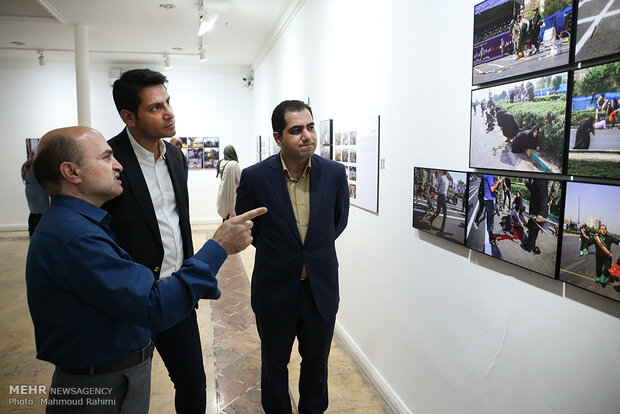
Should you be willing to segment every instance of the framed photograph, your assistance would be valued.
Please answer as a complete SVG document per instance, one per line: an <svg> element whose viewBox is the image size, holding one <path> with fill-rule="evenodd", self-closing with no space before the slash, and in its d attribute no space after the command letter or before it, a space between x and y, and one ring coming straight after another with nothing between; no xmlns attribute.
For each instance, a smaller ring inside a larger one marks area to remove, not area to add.
<svg viewBox="0 0 620 414"><path fill-rule="evenodd" d="M27 138L25 139L26 147L26 160L32 161L34 158L36 151L36 149L40 140L40 138Z"/></svg>
<svg viewBox="0 0 620 414"><path fill-rule="evenodd" d="M470 151L469 166L475 168L552 173L559 174L563 171L565 143L565 120L567 107L568 72L554 74L472 91L471 98Z"/></svg>
<svg viewBox="0 0 620 414"><path fill-rule="evenodd" d="M219 158L219 147L215 148L205 148L204 153L204 159L203 168L216 168Z"/></svg>
<svg viewBox="0 0 620 414"><path fill-rule="evenodd" d="M570 53L571 25L573 9L573 0L557 0L551 3L541 0L487 0L478 4L474 8L473 70L472 85L481 84L548 69L568 64Z"/></svg>
<svg viewBox="0 0 620 414"><path fill-rule="evenodd" d="M618 61L574 71L573 93L571 105L568 159L568 168L566 172L570 175L615 178L620 178L620 119L619 110L620 88L620 61Z"/></svg>
<svg viewBox="0 0 620 414"><path fill-rule="evenodd" d="M469 173L466 239L466 246L471 249L528 269L555 279L558 243L559 223L561 215L561 202L563 191L561 182L547 179L535 179L516 176L505 176Z"/></svg>
<svg viewBox="0 0 620 414"><path fill-rule="evenodd" d="M467 172L414 167L413 194L413 227L461 245L465 243L466 196Z"/></svg>
<svg viewBox="0 0 620 414"><path fill-rule="evenodd" d="M320 122L320 146L333 145L333 119L328 119Z"/></svg>
<svg viewBox="0 0 620 414"><path fill-rule="evenodd" d="M615 300L620 301L620 237L620 186L574 182L567 182L566 187L566 194L563 235L562 240L559 279L565 282Z"/></svg>
<svg viewBox="0 0 620 414"><path fill-rule="evenodd" d="M205 148L206 147L211 147L211 148L215 147L219 148L220 137L204 137L203 139Z"/></svg>
<svg viewBox="0 0 620 414"><path fill-rule="evenodd" d="M619 4L607 0L578 0L578 19L576 29L575 61L578 62L613 55L620 54L620 21Z"/></svg>

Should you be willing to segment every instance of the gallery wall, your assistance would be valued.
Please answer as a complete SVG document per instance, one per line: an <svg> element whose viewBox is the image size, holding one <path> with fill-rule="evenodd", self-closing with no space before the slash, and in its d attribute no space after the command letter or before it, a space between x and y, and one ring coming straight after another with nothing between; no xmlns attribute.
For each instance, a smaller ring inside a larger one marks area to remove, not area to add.
<svg viewBox="0 0 620 414"><path fill-rule="evenodd" d="M25 138L37 138L51 129L77 124L75 70L73 64L48 62L46 66L39 67L33 58L33 62L0 62L0 88L3 98L0 105L2 127L0 133L4 156L0 168L3 177L0 195L0 230L25 229L28 213L20 171L21 166L25 159ZM177 136L220 136L220 149L234 144L242 167L253 164L256 158L251 126L252 120L252 92L243 85L242 78L248 72L240 68L223 70L203 69L199 67L175 67L167 73L169 80L168 88L176 118ZM109 139L119 133L124 126L114 106L108 68L91 66L90 78L92 126ZM188 183L190 192L190 216L193 223L217 222L221 220L217 214L216 205L218 182L214 169L190 170Z"/></svg>
<svg viewBox="0 0 620 414"><path fill-rule="evenodd" d="M340 266L341 302L337 325L338 335L398 412L433 413L616 412L620 399L614 387L617 382L620 363L611 344L620 343L620 310L615 302L479 254L411 228L413 165L468 171L469 129L474 1L446 0L439 2L402 0L378 1L332 1L308 0L277 44L256 71L255 110L256 134L268 129L270 111L281 99L309 99L317 122L333 117L334 125L362 114L381 115L380 157L385 160L385 168L380 171L379 215L352 207L347 229L337 242Z"/></svg>

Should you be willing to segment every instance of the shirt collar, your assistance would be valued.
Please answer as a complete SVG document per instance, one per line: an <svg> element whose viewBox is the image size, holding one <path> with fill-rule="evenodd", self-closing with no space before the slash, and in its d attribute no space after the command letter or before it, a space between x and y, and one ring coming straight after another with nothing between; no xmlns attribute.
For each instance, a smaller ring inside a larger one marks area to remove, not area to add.
<svg viewBox="0 0 620 414"><path fill-rule="evenodd" d="M313 157L309 157L305 167L302 176L299 178L305 178L308 173L311 169L311 158ZM288 177L292 179L285 163L282 156L282 154L280 151L280 159L284 172Z"/></svg>
<svg viewBox="0 0 620 414"><path fill-rule="evenodd" d="M86 201L74 197L59 195L51 195L51 206L67 208L76 212L98 223L104 223L110 219L108 212Z"/></svg>
<svg viewBox="0 0 620 414"><path fill-rule="evenodd" d="M126 127L126 131L130 142L136 156L140 160L153 162L154 158L154 154L143 147L138 143L132 135L128 127ZM158 139L158 145L160 149L160 159L164 158L166 151L166 147L162 139Z"/></svg>

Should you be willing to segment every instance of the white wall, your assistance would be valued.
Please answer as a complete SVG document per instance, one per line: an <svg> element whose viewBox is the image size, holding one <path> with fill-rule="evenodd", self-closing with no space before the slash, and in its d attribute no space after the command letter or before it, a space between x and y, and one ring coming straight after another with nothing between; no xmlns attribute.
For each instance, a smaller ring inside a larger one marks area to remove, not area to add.
<svg viewBox="0 0 620 414"><path fill-rule="evenodd" d="M0 171L2 175L0 194L0 229L26 229L28 211L19 170L25 158L25 138L37 138L52 129L77 124L75 70L72 64L51 62L47 64L43 67L22 63L0 62L0 88L3 98L0 102L0 141L4 150ZM248 72L243 69L232 69L221 72L194 67L176 67L166 73L169 79L168 87L177 122L177 136L220 136L220 150L229 145L234 145L242 167L252 165L256 159L252 129L252 92L242 86L242 77ZM92 126L109 139L119 133L124 126L114 106L107 68L91 66L91 100ZM193 223L220 221L216 208L218 181L215 177L215 170L204 170L189 171L190 216Z"/></svg>
<svg viewBox="0 0 620 414"><path fill-rule="evenodd" d="M620 306L609 300L462 248L411 228L413 166L468 170L468 153L473 7L477 0L414 1L308 0L255 74L255 135L267 130L271 109L283 99L310 98L317 122L332 117L335 124L356 114L381 114L381 158L385 158L385 170L380 171L379 215L352 207L348 227L337 243L340 263L341 305L338 317L338 332L349 347L357 352L357 358L399 412L428 413L549 413L619 412L620 395L617 391L620 368L616 347L620 342Z"/></svg>

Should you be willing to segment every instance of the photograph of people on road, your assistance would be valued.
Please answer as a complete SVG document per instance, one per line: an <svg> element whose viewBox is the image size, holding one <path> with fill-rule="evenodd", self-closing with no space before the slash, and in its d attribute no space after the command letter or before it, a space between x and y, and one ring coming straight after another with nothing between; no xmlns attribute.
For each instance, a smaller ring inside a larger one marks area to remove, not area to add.
<svg viewBox="0 0 620 414"><path fill-rule="evenodd" d="M620 116L619 112L620 86L620 62L614 62L574 71L573 94L571 105L568 163L568 175L591 176L613 178L620 178Z"/></svg>
<svg viewBox="0 0 620 414"><path fill-rule="evenodd" d="M560 181L510 176L502 176L476 173L469 176L467 203L466 247L520 266L553 278L555 274L562 192Z"/></svg>
<svg viewBox="0 0 620 414"><path fill-rule="evenodd" d="M566 195L560 265L559 279L570 284L583 288L620 302L620 216L618 207L620 203L620 186L574 182L568 182L566 188Z"/></svg>
<svg viewBox="0 0 620 414"><path fill-rule="evenodd" d="M571 33L571 21L573 13L572 0L556 0L552 2L540 0L488 0L474 6L473 86L479 84L569 64L569 57Z"/></svg>
<svg viewBox="0 0 620 414"><path fill-rule="evenodd" d="M413 227L459 244L464 245L465 215L465 208L464 199L466 190L467 176L466 172L422 168L414 167Z"/></svg>
<svg viewBox="0 0 620 414"><path fill-rule="evenodd" d="M564 155L567 82L568 72L555 74L472 91L470 146L470 167L477 168L554 173L562 173Z"/></svg>
<svg viewBox="0 0 620 414"><path fill-rule="evenodd" d="M620 34L620 2L607 0L580 0L576 30L575 62L606 56L613 54L620 53L620 42L618 41Z"/></svg>

